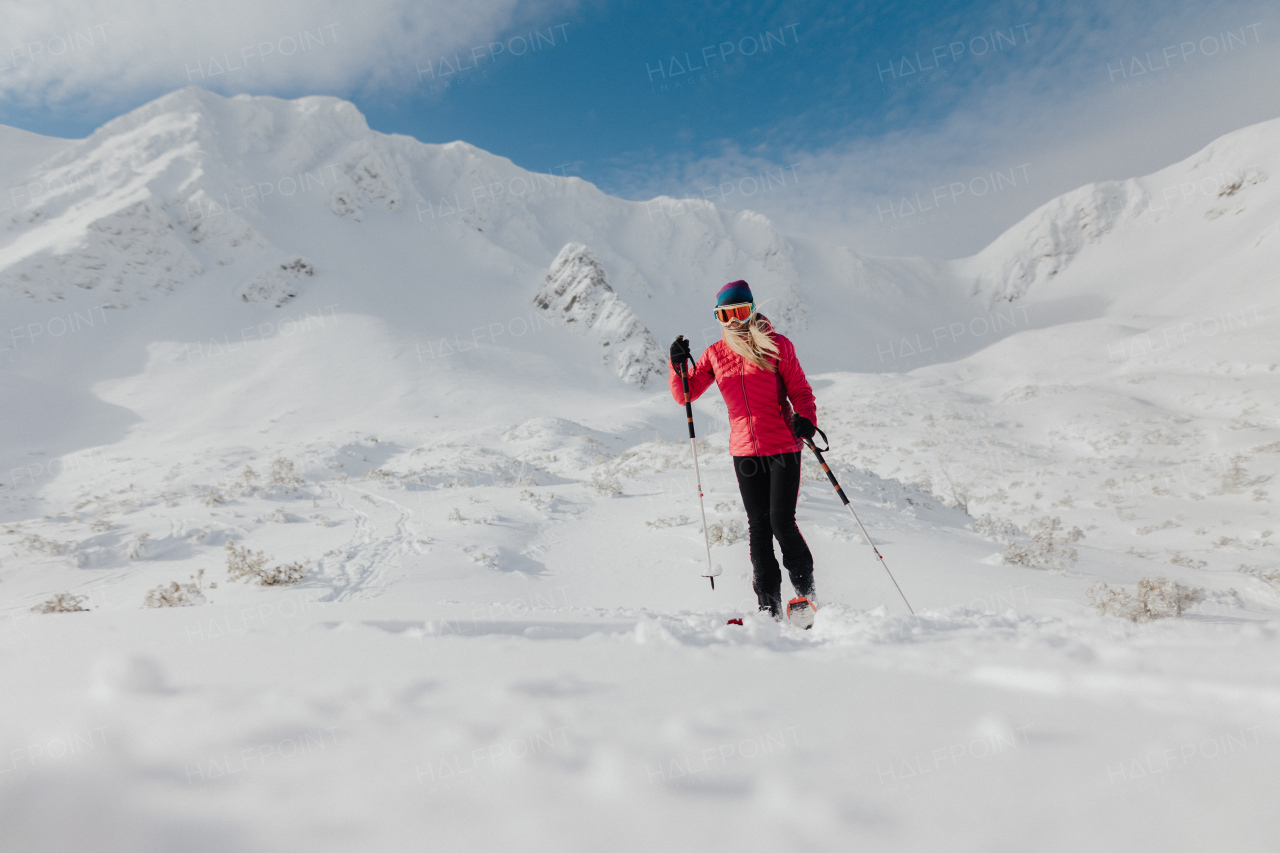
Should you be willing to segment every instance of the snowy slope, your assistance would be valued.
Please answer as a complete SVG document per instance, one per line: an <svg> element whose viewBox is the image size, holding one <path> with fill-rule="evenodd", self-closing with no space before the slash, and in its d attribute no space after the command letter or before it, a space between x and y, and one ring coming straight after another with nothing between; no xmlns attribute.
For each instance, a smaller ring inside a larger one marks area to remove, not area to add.
<svg viewBox="0 0 1280 853"><path fill-rule="evenodd" d="M25 850L409 850L453 842L526 849L1265 849L1280 826L1257 802L1276 760L1278 570L1272 490L1280 466L1275 277L1280 251L1277 121L1243 129L1153 176L1079 189L1038 209L976 257L948 262L873 257L780 234L764 217L661 198L647 204L613 199L581 180L534 174L461 142L438 146L372 132L352 105L330 98L225 98L186 88L113 121L83 141L45 140L5 128L0 172L31 196L0 215L0 394L0 657L13 698L0 713L0 808L5 846ZM696 404L708 517L725 574L713 593L701 576L702 538L683 416L654 369L677 332L700 348L713 338L709 301L721 283L742 276L799 347L834 445L829 459L917 612L909 616L815 464L808 463L799 512L824 605L812 633L753 617L742 509L728 458L724 407L713 392ZM1157 575L1206 591L1184 616L1141 625L1095 614L1086 592L1099 581L1128 588ZM306 571L296 585L262 586L231 579L227 544ZM197 607L142 608L149 591L197 576ZM36 614L29 609L58 593L81 594L87 612Z"/></svg>
<svg viewBox="0 0 1280 853"><path fill-rule="evenodd" d="M955 265L959 276L972 279L974 290L999 300L1013 301L1029 294L1037 297L1104 296L1116 315L1158 304L1166 308L1200 307L1211 284L1205 278L1222 273L1222 264L1257 274L1265 271L1269 258L1266 244L1277 239L1276 218L1280 211L1280 189L1267 181L1277 168L1274 140L1280 129L1279 118L1225 136L1188 159L1140 179L1087 185L1047 203L1008 231L973 258ZM1173 253L1168 250L1180 238L1192 241L1185 251ZM1072 266L1098 260L1090 271L1068 273ZM1263 282L1240 282L1240 292L1256 291Z"/></svg>
<svg viewBox="0 0 1280 853"><path fill-rule="evenodd" d="M907 353L915 339L899 342L890 359L900 371L935 362L904 377L845 377L847 394L872 398L877 416L861 416L863 447L848 460L921 485L939 495L967 494L971 511L1026 521L1038 514L1060 514L1141 560L1207 567L1220 573L1222 585L1239 585L1237 570L1272 571L1278 560L1269 534L1280 410L1280 360L1275 345L1280 308L1276 269L1280 254L1280 184L1269 178L1280 169L1274 141L1280 130L1279 119L1231 133L1180 163L1143 178L1081 188L1041 207L973 258L952 262L953 269L992 309L922 338L935 352ZM947 358L947 347L977 340L996 325L1019 330L963 361ZM909 459L885 449L927 448L929 452Z"/></svg>

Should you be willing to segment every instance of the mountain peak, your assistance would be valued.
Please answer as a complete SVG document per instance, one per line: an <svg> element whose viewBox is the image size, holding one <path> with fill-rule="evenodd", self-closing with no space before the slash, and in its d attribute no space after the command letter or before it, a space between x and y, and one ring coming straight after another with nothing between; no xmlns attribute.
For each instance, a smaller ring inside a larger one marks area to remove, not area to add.
<svg viewBox="0 0 1280 853"><path fill-rule="evenodd" d="M225 147L232 141L254 141L293 131L312 137L349 140L369 137L372 133L364 116L353 103L333 96L308 96L291 100L268 96L242 94L228 97L193 86L188 86L162 96L106 123L92 134L85 142L132 133L145 126L182 126L201 129L205 139L218 140ZM232 150L243 145L229 144Z"/></svg>

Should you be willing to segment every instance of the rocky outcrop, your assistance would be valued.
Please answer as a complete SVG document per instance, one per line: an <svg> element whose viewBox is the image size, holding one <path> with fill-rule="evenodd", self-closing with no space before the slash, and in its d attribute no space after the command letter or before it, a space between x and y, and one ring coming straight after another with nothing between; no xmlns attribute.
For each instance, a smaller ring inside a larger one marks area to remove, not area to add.
<svg viewBox="0 0 1280 853"><path fill-rule="evenodd" d="M624 382L638 388L644 388L652 378L663 374L665 367L658 345L650 332L607 282L605 272L595 255L582 243L568 243L553 261L544 284L534 298L534 305L555 324L595 339L603 349L602 358Z"/></svg>
<svg viewBox="0 0 1280 853"><path fill-rule="evenodd" d="M295 256L262 272L240 289L239 294L242 300L248 302L269 302L278 308L299 294L298 286L302 279L313 276L315 272L313 264L306 258Z"/></svg>
<svg viewBox="0 0 1280 853"><path fill-rule="evenodd" d="M100 305L118 307L155 294L171 292L186 281L205 272L203 267L179 238L164 208L147 198L94 218L78 216L78 211L62 212L46 229L40 230L41 208L23 212L35 218L36 224L25 240L17 240L0 253L0 293L44 300L65 299L67 285L99 292Z"/></svg>

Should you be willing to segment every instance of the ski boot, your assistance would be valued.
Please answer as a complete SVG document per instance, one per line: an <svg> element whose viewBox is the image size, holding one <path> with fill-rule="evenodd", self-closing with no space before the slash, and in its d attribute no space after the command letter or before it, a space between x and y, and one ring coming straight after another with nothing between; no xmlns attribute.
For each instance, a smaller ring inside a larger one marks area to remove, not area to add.
<svg viewBox="0 0 1280 853"><path fill-rule="evenodd" d="M789 601L787 607L787 617L789 622L796 627L807 630L813 626L816 606L808 597L799 596Z"/></svg>

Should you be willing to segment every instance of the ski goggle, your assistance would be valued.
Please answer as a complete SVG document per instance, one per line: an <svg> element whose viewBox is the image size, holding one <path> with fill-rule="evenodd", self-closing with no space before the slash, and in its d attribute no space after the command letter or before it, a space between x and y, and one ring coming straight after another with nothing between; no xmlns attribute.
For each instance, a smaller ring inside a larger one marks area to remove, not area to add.
<svg viewBox="0 0 1280 853"><path fill-rule="evenodd" d="M740 304L724 306L716 308L714 312L715 317L720 323L725 324L736 321L740 322L747 321L754 314L754 303L744 303Z"/></svg>

